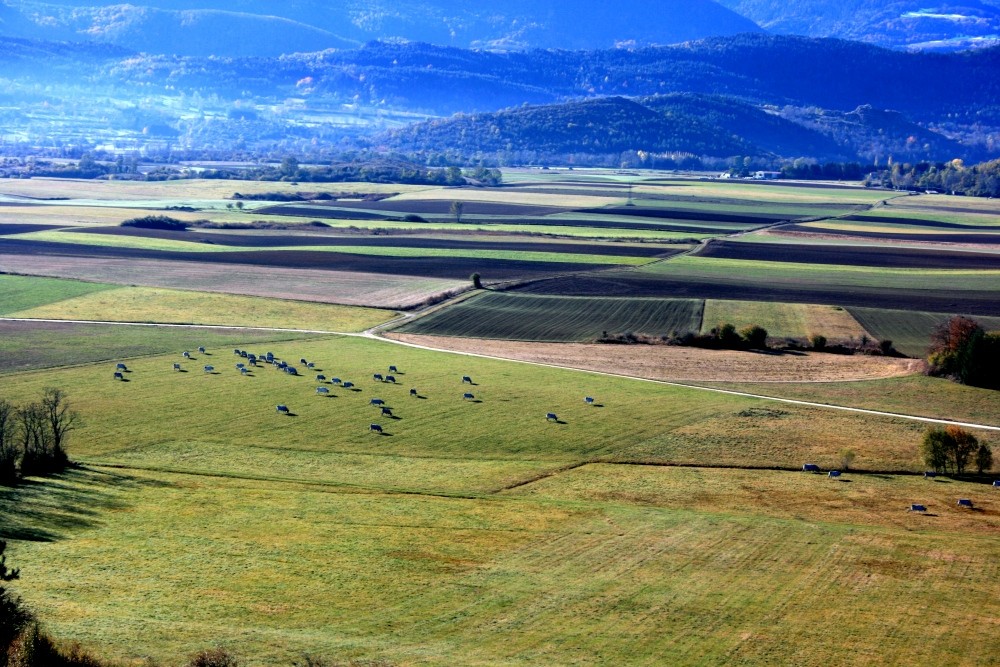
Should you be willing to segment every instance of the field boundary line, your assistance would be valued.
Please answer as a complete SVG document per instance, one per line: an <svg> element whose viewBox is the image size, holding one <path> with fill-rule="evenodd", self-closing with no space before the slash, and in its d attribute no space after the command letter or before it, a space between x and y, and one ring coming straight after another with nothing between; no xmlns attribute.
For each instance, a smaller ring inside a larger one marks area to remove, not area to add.
<svg viewBox="0 0 1000 667"><path fill-rule="evenodd" d="M505 361L533 366L565 370L623 379L629 379L647 383L763 400L795 405L901 419L931 424L954 425L969 428L1000 432L1000 426L912 415L793 399L777 397L696 385L679 382L646 378L617 373L584 369L541 362L514 359L478 353L455 351L386 338L369 332L362 336L412 348L471 357Z"/></svg>
<svg viewBox="0 0 1000 667"><path fill-rule="evenodd" d="M346 332L321 330L270 327L226 325L142 322L109 321L101 320L85 320L33 318L0 317L0 321L13 322L68 324L86 324L116 326L173 328L216 329L239 331L260 331L280 333L297 333L323 335L350 336L359 337L364 336L364 332Z"/></svg>

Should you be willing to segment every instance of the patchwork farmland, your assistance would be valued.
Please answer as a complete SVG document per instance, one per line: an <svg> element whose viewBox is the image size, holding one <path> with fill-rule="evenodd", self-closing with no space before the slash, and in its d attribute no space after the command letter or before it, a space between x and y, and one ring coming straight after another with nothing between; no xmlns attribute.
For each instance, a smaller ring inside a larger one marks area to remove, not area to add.
<svg viewBox="0 0 1000 667"><path fill-rule="evenodd" d="M997 648L983 621L1000 615L995 586L1000 504L993 465L982 474L924 479L919 444L935 419L960 423L996 452L1000 446L1000 393L923 375L921 359L932 330L954 314L972 315L987 329L1000 327L996 203L900 195L852 186L723 182L665 174L630 175L606 171L511 170L502 186L452 188L362 184L312 184L182 181L163 183L13 180L0 187L0 399L24 406L50 387L62 388L80 419L67 444L73 468L0 490L0 537L22 579L11 584L55 638L125 664L179 665L198 650L220 646L250 664L520 665L547 664L981 664ZM596 344L607 333L650 338L705 334L724 323L764 326L774 342L890 340L908 358L823 353L813 349L740 351L644 344ZM183 232L121 227L123 220L165 215L193 225ZM808 461L824 474L801 472Z"/></svg>

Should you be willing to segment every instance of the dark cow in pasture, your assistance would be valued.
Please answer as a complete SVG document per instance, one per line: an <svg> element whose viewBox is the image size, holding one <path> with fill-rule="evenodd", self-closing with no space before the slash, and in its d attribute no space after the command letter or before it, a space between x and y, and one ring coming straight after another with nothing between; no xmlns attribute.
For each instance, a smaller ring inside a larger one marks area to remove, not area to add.
<svg viewBox="0 0 1000 667"><path fill-rule="evenodd" d="M558 421L558 418L556 414L550 412L546 414L546 420L549 421Z"/></svg>
<svg viewBox="0 0 1000 667"><path fill-rule="evenodd" d="M464 393L463 398L463 400L472 400L475 398L474 394L470 393Z"/></svg>
<svg viewBox="0 0 1000 667"><path fill-rule="evenodd" d="M810 463L803 464L802 470L806 472L810 472L817 473L821 471L818 465Z"/></svg>
<svg viewBox="0 0 1000 667"><path fill-rule="evenodd" d="M191 355L189 351L186 351L181 355L185 358L190 358L191 356Z"/></svg>
<svg viewBox="0 0 1000 667"><path fill-rule="evenodd" d="M116 366L116 370L123 371L127 371L127 366L123 363L118 363Z"/></svg>
<svg viewBox="0 0 1000 667"><path fill-rule="evenodd" d="M963 498L959 498L957 504L957 506L971 509L974 507L973 503L971 499Z"/></svg>
<svg viewBox="0 0 1000 667"><path fill-rule="evenodd" d="M243 352L239 349L238 348L234 348L233 352L235 355L242 356Z"/></svg>
<svg viewBox="0 0 1000 667"><path fill-rule="evenodd" d="M388 371L392 373L398 373L398 369L396 365L391 365L388 367Z"/></svg>
<svg viewBox="0 0 1000 667"><path fill-rule="evenodd" d="M181 369L181 364L179 363L174 363L173 366L174 371L180 371Z"/></svg>
<svg viewBox="0 0 1000 667"><path fill-rule="evenodd" d="M384 381L383 375L381 374L375 373L377 374L373 374L373 381Z"/></svg>
<svg viewBox="0 0 1000 667"><path fill-rule="evenodd" d="M473 384L472 380L470 376L463 376L462 381L463 384Z"/></svg>
<svg viewBox="0 0 1000 667"><path fill-rule="evenodd" d="M275 407L278 414L283 414L287 415L291 414L289 409L286 405L280 404Z"/></svg>
<svg viewBox="0 0 1000 667"><path fill-rule="evenodd" d="M236 368L241 370L247 367L246 366L244 363L237 363L235 366Z"/></svg>
<svg viewBox="0 0 1000 667"><path fill-rule="evenodd" d="M337 385L341 384L341 379L337 377L335 377L331 379L331 383Z"/></svg>
<svg viewBox="0 0 1000 667"><path fill-rule="evenodd" d="M390 408L382 406L381 411L381 415L384 416L392 417L393 415L392 411Z"/></svg>
<svg viewBox="0 0 1000 667"><path fill-rule="evenodd" d="M352 382L346 381L348 382L343 382L342 386L346 389L350 389L354 388L354 383Z"/></svg>
<svg viewBox="0 0 1000 667"><path fill-rule="evenodd" d="M117 380L124 380L124 376L123 373L115 371L114 375L114 379Z"/></svg>
<svg viewBox="0 0 1000 667"><path fill-rule="evenodd" d="M381 426L377 424L371 423L368 431L372 432L382 434L383 430Z"/></svg>
<svg viewBox="0 0 1000 667"><path fill-rule="evenodd" d="M584 400L587 405L592 405L595 403L595 399L592 397L587 396Z"/></svg>
<svg viewBox="0 0 1000 667"><path fill-rule="evenodd" d="M240 373L245 376L249 374L249 370L245 367L240 369Z"/></svg>
<svg viewBox="0 0 1000 667"><path fill-rule="evenodd" d="M387 375L385 378L385 382L394 384L396 383L396 379L395 377L391 375Z"/></svg>
<svg viewBox="0 0 1000 667"><path fill-rule="evenodd" d="M370 401L370 405L375 406L381 406L385 404L385 400L377 398L372 398Z"/></svg>
<svg viewBox="0 0 1000 667"><path fill-rule="evenodd" d="M315 379L320 382L325 382L327 378L326 377L326 376L322 374L318 374Z"/></svg>
<svg viewBox="0 0 1000 667"><path fill-rule="evenodd" d="M926 506L921 504L912 504L909 511L916 512L926 512L927 510Z"/></svg>
<svg viewBox="0 0 1000 667"><path fill-rule="evenodd" d="M205 354L206 352L206 348L202 346L201 345L198 349L198 352L202 354Z"/></svg>
<svg viewBox="0 0 1000 667"><path fill-rule="evenodd" d="M323 395L327 395L331 392L330 391L328 387L317 387L316 392L318 394Z"/></svg>
<svg viewBox="0 0 1000 667"><path fill-rule="evenodd" d="M209 365L205 365L207 366L204 366L204 372L209 373L211 373L215 371L214 366Z"/></svg>
<svg viewBox="0 0 1000 667"><path fill-rule="evenodd" d="M413 397L417 397L419 394L418 390L415 388L411 388L409 391L409 395Z"/></svg>
<svg viewBox="0 0 1000 667"><path fill-rule="evenodd" d="M307 365L308 363L306 359L304 358L300 358L300 364Z"/></svg>

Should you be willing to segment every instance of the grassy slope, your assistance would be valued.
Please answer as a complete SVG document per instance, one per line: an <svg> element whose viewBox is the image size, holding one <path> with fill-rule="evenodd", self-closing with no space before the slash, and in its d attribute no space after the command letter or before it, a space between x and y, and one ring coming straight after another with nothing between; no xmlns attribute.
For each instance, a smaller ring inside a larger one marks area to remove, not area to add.
<svg viewBox="0 0 1000 667"><path fill-rule="evenodd" d="M400 330L407 333L518 340L561 341L585 341L600 337L604 331L615 333L630 331L652 335L663 335L678 331L697 331L700 326L702 302L697 300L631 299L529 296L498 293L486 293L407 324Z"/></svg>
<svg viewBox="0 0 1000 667"><path fill-rule="evenodd" d="M706 300L702 331L706 333L721 323L733 323L738 329L755 324L764 327L772 338L793 338L804 340L815 334L824 335L831 342L861 337L867 331L846 311L840 307L819 305L716 300Z"/></svg>
<svg viewBox="0 0 1000 667"><path fill-rule="evenodd" d="M47 484L0 492L0 507L17 502L28 511L15 527L8 512L0 514L0 527L47 540L14 543L13 555L24 568L17 588L58 636L72 637L116 657L155 656L171 666L201 646L223 645L259 664L287 664L305 652L330 659L382 659L394 664L528 665L533 664L886 664L978 665L994 641L982 632L981 619L996 616L996 500L981 500L985 512L957 514L951 496L983 496L969 485L954 483L941 490L918 478L886 480L855 477L849 485L799 473L743 473L592 466L528 486L507 497L472 499L344 493L321 488L177 475L79 471ZM939 517L907 516L905 506L923 499Z"/></svg>
<svg viewBox="0 0 1000 667"><path fill-rule="evenodd" d="M15 312L103 291L115 289L117 286L111 285L54 279L28 277L9 275L0 275L0 315L8 315Z"/></svg>
<svg viewBox="0 0 1000 667"><path fill-rule="evenodd" d="M123 287L90 294L12 313L18 317L59 319L123 321L294 328L348 332L361 331L392 318L390 311L367 308L263 298L144 287Z"/></svg>
<svg viewBox="0 0 1000 667"><path fill-rule="evenodd" d="M242 330L236 331L213 329L158 328L77 324L0 323L0 374L44 368L117 360L196 348L203 346L212 349L252 342L257 343L306 337L301 335L261 332Z"/></svg>
<svg viewBox="0 0 1000 667"><path fill-rule="evenodd" d="M895 348L904 354L918 358L925 356L930 342L930 337L935 328L944 323L950 318L948 314L862 308L850 308L849 311L872 335L881 340L892 340ZM974 319L987 330L1000 330L1000 317L978 317Z"/></svg>

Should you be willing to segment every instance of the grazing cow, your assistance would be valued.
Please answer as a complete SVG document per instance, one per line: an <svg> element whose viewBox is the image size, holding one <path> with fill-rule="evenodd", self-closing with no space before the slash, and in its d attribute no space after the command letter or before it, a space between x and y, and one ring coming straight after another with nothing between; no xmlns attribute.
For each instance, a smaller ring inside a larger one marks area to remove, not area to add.
<svg viewBox="0 0 1000 667"><path fill-rule="evenodd" d="M376 381L384 381L382 374L375 373L377 374L373 374L373 380Z"/></svg>
<svg viewBox="0 0 1000 667"><path fill-rule="evenodd" d="M384 416L388 416L392 418L393 414L390 408L386 407L382 407L381 410L381 415Z"/></svg>
<svg viewBox="0 0 1000 667"><path fill-rule="evenodd" d="M926 478L935 478L938 474L934 471L925 471L923 475Z"/></svg>
<svg viewBox="0 0 1000 667"><path fill-rule="evenodd" d="M209 373L213 372L215 370L214 367L215 366L208 365L204 366L204 372Z"/></svg>
<svg viewBox="0 0 1000 667"><path fill-rule="evenodd" d="M828 472L828 476L831 478L838 478L841 476L841 472L837 470L832 470Z"/></svg>
<svg viewBox="0 0 1000 667"><path fill-rule="evenodd" d="M240 356L243 358L249 358L254 355L251 355L245 351L241 351Z"/></svg>
<svg viewBox="0 0 1000 667"><path fill-rule="evenodd" d="M470 376L463 376L462 381L463 384L473 384L472 380Z"/></svg>
<svg viewBox="0 0 1000 667"><path fill-rule="evenodd" d="M249 370L248 369L244 367L245 368L240 369L241 375L243 375L245 376L249 374Z"/></svg>
<svg viewBox="0 0 1000 667"><path fill-rule="evenodd" d="M305 365L308 363L306 359L304 358L300 358L300 363L304 365Z"/></svg>
<svg viewBox="0 0 1000 667"><path fill-rule="evenodd" d="M286 415L290 414L290 412L289 408L285 405L277 405L276 408L277 413L282 414L286 414Z"/></svg>
<svg viewBox="0 0 1000 667"><path fill-rule="evenodd" d="M298 374L297 369L293 367L289 366L284 369L286 373L293 376L297 376Z"/></svg>
<svg viewBox="0 0 1000 667"><path fill-rule="evenodd" d="M326 377L326 376L322 374L318 374L315 379L320 382L325 382L327 378Z"/></svg>
<svg viewBox="0 0 1000 667"><path fill-rule="evenodd" d="M190 358L190 356L191 356L189 351L185 351L182 356L185 358Z"/></svg>
<svg viewBox="0 0 1000 667"><path fill-rule="evenodd" d="M373 423L374 424L370 424L369 431L381 434L383 433L383 430L381 426Z"/></svg>
<svg viewBox="0 0 1000 667"><path fill-rule="evenodd" d="M240 349L236 348L234 348L233 353L236 355L242 355L242 351Z"/></svg>
<svg viewBox="0 0 1000 667"><path fill-rule="evenodd" d="M311 362L310 362L306 364L306 365L308 369L314 369L315 367L315 363Z"/></svg>
<svg viewBox="0 0 1000 667"><path fill-rule="evenodd" d="M409 395L415 397L419 395L417 389L413 388L411 388L409 392Z"/></svg>
<svg viewBox="0 0 1000 667"><path fill-rule="evenodd" d="M337 385L341 384L341 379L339 378L335 377L331 379L331 383Z"/></svg>
<svg viewBox="0 0 1000 667"><path fill-rule="evenodd" d="M820 470L818 465L810 463L803 464L802 470L808 472L819 472Z"/></svg>
<svg viewBox="0 0 1000 667"><path fill-rule="evenodd" d="M992 484L993 487L996 488L1000 488L1000 480L995 480Z"/></svg>
<svg viewBox="0 0 1000 667"><path fill-rule="evenodd" d="M124 380L124 377L123 373L119 372L115 372L114 375L114 379L117 380Z"/></svg>
<svg viewBox="0 0 1000 667"><path fill-rule="evenodd" d="M279 368L283 369L288 367L288 363L285 361L279 361L278 364Z"/></svg>
<svg viewBox="0 0 1000 667"><path fill-rule="evenodd" d="M198 348L198 352L202 354L205 354L206 352L206 348L202 346Z"/></svg>
<svg viewBox="0 0 1000 667"><path fill-rule="evenodd" d="M389 375L385 377L385 382L394 384L396 383L396 379L393 375Z"/></svg>
<svg viewBox="0 0 1000 667"><path fill-rule="evenodd" d="M919 504L912 504L909 511L918 512L926 512L927 510L926 506Z"/></svg>
<svg viewBox="0 0 1000 667"><path fill-rule="evenodd" d="M474 394L470 393L464 393L463 398L465 400L472 400L475 398Z"/></svg>
<svg viewBox="0 0 1000 667"><path fill-rule="evenodd" d="M394 373L398 373L398 369L396 365L391 365L388 367L388 371Z"/></svg>
<svg viewBox="0 0 1000 667"><path fill-rule="evenodd" d="M173 365L173 369L176 371L180 371L181 369L181 364L179 363L174 363Z"/></svg>
<svg viewBox="0 0 1000 667"><path fill-rule="evenodd" d="M354 384L353 383L348 381L349 382L343 382L343 385L342 385L345 389L349 389L354 388Z"/></svg>
<svg viewBox="0 0 1000 667"><path fill-rule="evenodd" d="M973 508L973 502L969 499L962 498L958 500L957 505L961 507Z"/></svg>
<svg viewBox="0 0 1000 667"><path fill-rule="evenodd" d="M236 366L237 369L243 369L247 366L243 363L237 363Z"/></svg>
<svg viewBox="0 0 1000 667"><path fill-rule="evenodd" d="M585 397L585 403L589 405L593 405L595 401L596 400L592 397L587 396L589 397Z"/></svg>
<svg viewBox="0 0 1000 667"><path fill-rule="evenodd" d="M257 355L253 354L248 354L244 356L250 361L254 362L258 359Z"/></svg>
<svg viewBox="0 0 1000 667"><path fill-rule="evenodd" d="M267 352L265 356L266 358L269 362L274 360L275 356L272 352Z"/></svg>
<svg viewBox="0 0 1000 667"><path fill-rule="evenodd" d="M249 365L253 367L257 367L258 366L257 359L254 358L249 360Z"/></svg>
<svg viewBox="0 0 1000 667"><path fill-rule="evenodd" d="M119 363L116 365L116 369L122 371L126 371L127 369L126 365L123 363Z"/></svg>
<svg viewBox="0 0 1000 667"><path fill-rule="evenodd" d="M317 387L316 392L318 394L325 395L329 394L330 391L328 387Z"/></svg>
<svg viewBox="0 0 1000 667"><path fill-rule="evenodd" d="M558 416L554 413L547 413L546 416L546 420L549 421L558 421Z"/></svg>
<svg viewBox="0 0 1000 667"><path fill-rule="evenodd" d="M377 398L372 398L370 401L370 405L375 406L381 406L385 404L385 400Z"/></svg>

